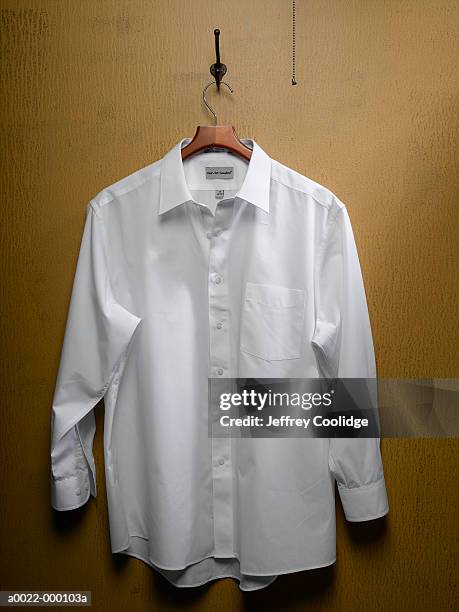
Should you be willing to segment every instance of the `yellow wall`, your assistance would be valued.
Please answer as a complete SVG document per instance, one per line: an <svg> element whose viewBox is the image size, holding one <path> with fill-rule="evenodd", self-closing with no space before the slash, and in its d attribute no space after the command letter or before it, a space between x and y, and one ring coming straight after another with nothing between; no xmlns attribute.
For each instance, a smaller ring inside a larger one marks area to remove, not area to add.
<svg viewBox="0 0 459 612"><path fill-rule="evenodd" d="M452 610L454 602L458 465L456 440L382 440L391 515L373 524L349 525L338 514L338 563L332 568L280 578L265 591L244 595L230 578L200 589L176 591L138 560L111 557L103 475L102 432L103 403L98 406L95 448L100 494L81 511L58 514L50 510L48 484L50 407L86 204L100 189L159 158L182 137L193 135L197 125L211 122L200 97L210 79L209 66L214 62L213 29L220 26L222 55L234 93L209 91L209 101L217 107L220 123L233 123L240 137L253 137L275 159L329 187L347 204L353 224L365 280L380 377L453 377L458 375L457 284L458 45L459 4L452 0L314 0L297 3L297 87L291 86L291 2L287 0L67 0L1 1L1 161L4 185L1 209L2 251L2 390L0 444L0 588L5 589L92 589L95 609L238 610L251 603L277 610Z"/></svg>

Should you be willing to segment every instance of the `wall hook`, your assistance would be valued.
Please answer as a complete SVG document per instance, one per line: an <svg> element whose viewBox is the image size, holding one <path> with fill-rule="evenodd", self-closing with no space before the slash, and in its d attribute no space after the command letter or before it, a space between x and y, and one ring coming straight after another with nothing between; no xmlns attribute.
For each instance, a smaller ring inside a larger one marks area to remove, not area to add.
<svg viewBox="0 0 459 612"><path fill-rule="evenodd" d="M214 28L216 59L216 63L212 64L210 68L210 72L215 79L218 91L220 90L220 84L224 75L226 74L227 70L226 65L220 62L219 38L220 34L220 31L217 27L215 30Z"/></svg>

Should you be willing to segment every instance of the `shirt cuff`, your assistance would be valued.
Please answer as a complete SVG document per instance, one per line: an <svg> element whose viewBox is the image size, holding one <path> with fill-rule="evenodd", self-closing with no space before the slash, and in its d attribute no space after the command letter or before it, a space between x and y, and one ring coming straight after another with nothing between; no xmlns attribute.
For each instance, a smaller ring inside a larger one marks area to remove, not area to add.
<svg viewBox="0 0 459 612"><path fill-rule="evenodd" d="M54 509L59 511L63 511L75 509L85 504L88 500L92 492L95 497L95 492L89 478L89 474L84 471L77 475L58 479L54 479L51 475L51 504Z"/></svg>
<svg viewBox="0 0 459 612"><path fill-rule="evenodd" d="M384 477L383 477L376 482L371 484L358 487L348 488L338 483L338 489L345 516L347 521L363 521L375 519L383 516L388 513L389 509Z"/></svg>

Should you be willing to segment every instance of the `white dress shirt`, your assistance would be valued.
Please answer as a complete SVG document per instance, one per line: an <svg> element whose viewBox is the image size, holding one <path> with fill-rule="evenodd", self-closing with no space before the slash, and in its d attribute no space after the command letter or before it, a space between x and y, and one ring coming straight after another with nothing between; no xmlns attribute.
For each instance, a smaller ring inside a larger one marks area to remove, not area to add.
<svg viewBox="0 0 459 612"><path fill-rule="evenodd" d="M192 139L183 138L162 158L101 190L87 205L84 229L77 263L52 406L51 501L56 511L77 508L96 495L96 478L92 447L95 430L94 407L104 397L104 461L112 551L140 558L178 586L196 586L220 577L234 577L243 591L263 588L279 575L329 565L336 560L335 483L348 521L362 521L380 517L389 511L378 438L217 438L208 436L208 380L214 377L306 378L311 377L376 377L374 350L363 280L349 215L345 206L332 191L272 158L251 137L242 141L254 150L249 162L222 149L192 156L182 162L181 148Z"/></svg>

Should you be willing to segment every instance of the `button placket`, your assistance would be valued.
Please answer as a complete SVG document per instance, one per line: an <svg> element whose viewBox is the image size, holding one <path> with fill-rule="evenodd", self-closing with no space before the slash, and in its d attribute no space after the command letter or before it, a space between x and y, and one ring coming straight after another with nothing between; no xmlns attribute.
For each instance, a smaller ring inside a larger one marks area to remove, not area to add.
<svg viewBox="0 0 459 612"><path fill-rule="evenodd" d="M222 320L227 320L228 314L227 260L227 240L222 230L226 222L231 219L231 206L225 205L218 205L215 212L214 226L209 244L209 332L210 354L210 377L223 378L231 376L230 363L230 341L228 325L224 325ZM214 532L214 555L219 556L230 556L234 555L233 538L233 505L231 447L231 438L213 437L211 443L212 454L213 510ZM212 406L212 412L218 413L218 406ZM219 397L212 397L210 401L217 402Z"/></svg>

